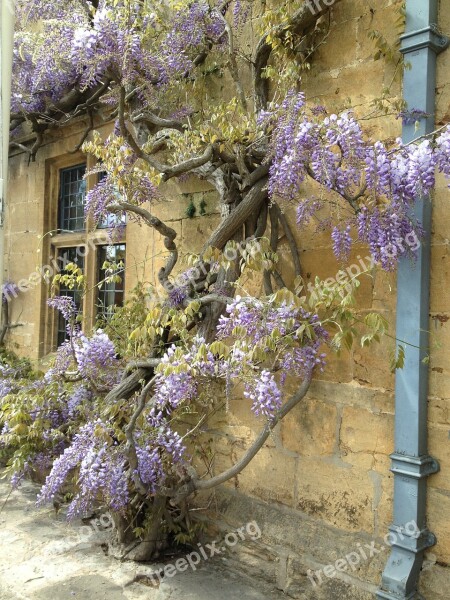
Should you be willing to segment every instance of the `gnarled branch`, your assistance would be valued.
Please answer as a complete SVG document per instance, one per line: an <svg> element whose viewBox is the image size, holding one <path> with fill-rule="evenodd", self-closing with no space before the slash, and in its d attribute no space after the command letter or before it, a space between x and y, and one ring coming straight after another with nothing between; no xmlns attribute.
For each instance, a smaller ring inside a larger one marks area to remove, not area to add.
<svg viewBox="0 0 450 600"><path fill-rule="evenodd" d="M178 489L174 490L161 490L161 493L172 498L171 503L175 505L197 491L206 490L211 489L220 485L239 474L249 464L266 442L275 426L292 410L293 410L306 395L309 389L311 382L311 375L306 377L295 394L285 403L272 420L267 422L265 426L254 442L239 461L230 468L222 473L208 480L202 480L193 478Z"/></svg>
<svg viewBox="0 0 450 600"><path fill-rule="evenodd" d="M254 65L253 71L254 83L255 102L257 113L265 109L268 102L269 89L268 80L263 77L263 73L268 64L272 51L272 46L267 42L268 34L262 37L257 46L253 63ZM330 6L325 5L317 10L313 11L311 10L308 2L305 2L294 14L289 20L279 25L275 30L270 32L272 38L283 38L284 33L289 32L298 35L313 25L323 15L330 10ZM334 0L333 5L337 4L341 0Z"/></svg>
<svg viewBox="0 0 450 600"><path fill-rule="evenodd" d="M202 253L209 247L214 247L222 249L225 245L237 231L254 212L258 210L262 203L267 200L268 196L267 184L268 180L266 177L259 180L249 191L242 201L215 230L203 248Z"/></svg>
<svg viewBox="0 0 450 600"><path fill-rule="evenodd" d="M177 235L176 231L167 225L144 208L125 202L121 202L117 204L108 206L108 211L115 213L124 211L133 213L142 218L144 222L164 236L164 244L166 248L170 253L169 257L166 262L165 266L160 269L158 276L159 280L163 285L167 283L168 278L174 267L178 259L178 252L177 247L174 241Z"/></svg>

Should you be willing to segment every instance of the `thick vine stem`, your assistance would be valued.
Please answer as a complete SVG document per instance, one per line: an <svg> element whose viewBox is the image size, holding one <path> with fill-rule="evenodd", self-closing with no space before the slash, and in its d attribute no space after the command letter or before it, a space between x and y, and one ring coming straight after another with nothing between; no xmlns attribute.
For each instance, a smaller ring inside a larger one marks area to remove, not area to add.
<svg viewBox="0 0 450 600"><path fill-rule="evenodd" d="M267 176L261 179L251 188L242 201L225 219L217 228L203 247L202 252L205 252L208 247L214 247L222 250L225 245L252 214L259 209L263 202L267 200L268 196L267 183L268 181Z"/></svg>
<svg viewBox="0 0 450 600"><path fill-rule="evenodd" d="M233 301L233 297L229 296L217 294L208 294L200 298L194 300L190 299L185 300L184 305L188 306L190 302L194 301L198 301L202 307L207 305L214 302L218 302L223 304L227 304Z"/></svg>
<svg viewBox="0 0 450 600"><path fill-rule="evenodd" d="M263 164L258 166L255 170L248 174L243 180L241 186L241 190L245 190L252 187L258 180L269 175L270 165L268 164Z"/></svg>
<svg viewBox="0 0 450 600"><path fill-rule="evenodd" d="M145 111L132 116L131 119L132 123L142 122L145 124L155 127L159 129L173 129L177 130L181 132L185 130L182 122L176 120L163 118L149 111Z"/></svg>
<svg viewBox="0 0 450 600"><path fill-rule="evenodd" d="M148 368L136 368L130 375L111 390L105 397L105 402L107 405L116 403L130 398L136 391L141 386L141 382L147 380L149 375Z"/></svg>
<svg viewBox="0 0 450 600"><path fill-rule="evenodd" d="M132 371L136 369L144 369L153 370L161 363L161 359L152 358L154 359L139 360L135 361L128 364L125 368L124 375L124 379Z"/></svg>
<svg viewBox="0 0 450 600"><path fill-rule="evenodd" d="M146 224L154 229L164 236L164 244L166 248L170 253L165 265L160 270L158 276L159 280L163 286L167 286L169 277L178 259L178 252L177 247L174 241L177 235L176 231L167 225L144 208L123 201L117 204L107 206L109 211L115 213L124 211L133 213L140 217Z"/></svg>
<svg viewBox="0 0 450 600"><path fill-rule="evenodd" d="M212 145L208 145L205 150L203 154L199 156L191 158L185 161L173 166L165 166L163 171L164 173L162 179L163 181L167 181L171 178L175 177L193 170L206 164L212 159L214 150Z"/></svg>
<svg viewBox="0 0 450 600"><path fill-rule="evenodd" d="M264 203L261 209L258 217L257 222L256 228L254 234L254 239L258 239L262 238L266 230L267 225L268 209L267 203Z"/></svg>
<svg viewBox="0 0 450 600"><path fill-rule="evenodd" d="M125 452L127 456L131 477L138 491L141 495L146 496L148 492L147 488L143 483L138 473L138 461L134 437L134 432L138 418L142 413L145 407L148 395L155 383L157 377L153 377L144 387L139 397L136 408L128 424L125 429L125 433L127 441L125 449Z"/></svg>
<svg viewBox="0 0 450 600"><path fill-rule="evenodd" d="M295 408L306 395L309 389L311 382L311 374L304 379L304 380L295 394L287 401L270 422L267 422L255 441L246 452L242 458L231 468L216 476L210 479L204 480L193 478L175 490L160 490L165 495L171 497L171 504L176 505L194 493L199 491L211 489L220 485L239 474L252 460L261 449L275 427L289 412Z"/></svg>
<svg viewBox="0 0 450 600"><path fill-rule="evenodd" d="M302 272L298 248L291 228L285 215L279 209L278 214L279 221L282 225L290 248L291 254L293 260L295 273L296 277L301 276Z"/></svg>
<svg viewBox="0 0 450 600"><path fill-rule="evenodd" d="M120 92L118 114L119 125L121 133L137 156L149 164L154 169L163 175L161 180L166 181L173 177L186 173L204 165L210 161L213 155L214 150L212 145L208 145L201 156L194 157L176 165L167 165L160 162L153 158L142 149L136 141L127 126L125 120L125 108L126 94L125 89L121 87Z"/></svg>
<svg viewBox="0 0 450 600"><path fill-rule="evenodd" d="M3 300L2 305L2 324L0 332L0 347L4 346L5 337L10 327L9 318L9 305L7 301Z"/></svg>
<svg viewBox="0 0 450 600"><path fill-rule="evenodd" d="M32 131L36 134L36 138L30 147L11 141L10 147L19 149L30 154L30 161L34 162L36 154L43 142L43 134L49 129L68 122L80 114L91 109L97 100L108 90L111 80L108 79L88 92L82 92L77 88L70 90L60 101L50 105L49 109L44 113L15 113L11 114L10 132L26 121L31 122ZM66 119L61 119L62 115Z"/></svg>

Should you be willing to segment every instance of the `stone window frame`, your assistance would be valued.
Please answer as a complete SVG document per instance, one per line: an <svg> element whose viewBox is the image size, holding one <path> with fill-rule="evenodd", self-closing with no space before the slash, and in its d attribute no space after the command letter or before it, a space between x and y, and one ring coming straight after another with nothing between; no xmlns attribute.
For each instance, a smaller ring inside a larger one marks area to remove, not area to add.
<svg viewBox="0 0 450 600"><path fill-rule="evenodd" d="M91 219L87 220L85 229L81 231L65 232L60 231L59 213L60 191L60 172L65 169L85 164L88 173L96 166L96 159L92 156L78 152L71 154L64 154L46 161L45 175L44 232L42 248L42 255L43 265L51 265L55 275L59 268L58 253L62 248L78 247L84 255L84 272L87 278L87 289L83 301L83 311L82 326L84 330L88 331L92 329L95 323L97 312L97 292L99 248L108 244L108 231L103 228L93 229L93 223ZM47 306L47 302L50 292L50 286L44 286L45 290L41 299L41 312L42 316L40 328L40 355L44 356L56 350L58 330L58 316L55 310ZM86 192L93 188L98 182L98 175L94 173L86 177ZM126 226L114 244L124 244L126 253Z"/></svg>

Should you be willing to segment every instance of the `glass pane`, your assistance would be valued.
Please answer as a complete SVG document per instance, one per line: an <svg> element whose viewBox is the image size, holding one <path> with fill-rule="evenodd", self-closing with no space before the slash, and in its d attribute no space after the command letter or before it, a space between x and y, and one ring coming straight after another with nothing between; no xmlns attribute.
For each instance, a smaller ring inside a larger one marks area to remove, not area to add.
<svg viewBox="0 0 450 600"><path fill-rule="evenodd" d="M98 290L97 302L98 316L106 320L111 317L113 306L123 306L124 296L125 271L121 270L118 274L121 278L120 282L109 281L107 282L104 281L106 274L102 267L105 261L118 263L121 262L125 263L126 246L123 244L108 246L101 246L98 250L98 283L103 282Z"/></svg>
<svg viewBox="0 0 450 600"><path fill-rule="evenodd" d="M75 263L84 271L84 256L81 256L76 247L71 247L69 248L61 248L58 253L58 261L61 266L61 274L64 274L65 270L65 266L69 263ZM81 291L74 289L70 289L64 284L59 285L59 296L67 296L73 299L77 308L78 313L82 313L82 302L83 300ZM67 329L67 322L59 312L58 320L57 335L57 345L59 346L68 338Z"/></svg>
<svg viewBox="0 0 450 600"><path fill-rule="evenodd" d="M60 204L59 208L60 220L60 228L64 230L73 231L84 230L84 202L86 190L86 182L83 178L86 171L86 165L78 165L78 166L60 171Z"/></svg>

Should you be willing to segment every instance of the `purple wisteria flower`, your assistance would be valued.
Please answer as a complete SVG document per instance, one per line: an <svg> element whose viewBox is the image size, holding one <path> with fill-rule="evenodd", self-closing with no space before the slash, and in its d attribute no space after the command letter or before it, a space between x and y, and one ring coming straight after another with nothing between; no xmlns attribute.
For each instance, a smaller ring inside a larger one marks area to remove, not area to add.
<svg viewBox="0 0 450 600"><path fill-rule="evenodd" d="M55 381L59 381L62 376L69 370L74 363L74 359L72 343L70 340L67 340L58 347L52 367L45 373L43 382L50 383ZM35 382L38 387L43 384L39 381Z"/></svg>
<svg viewBox="0 0 450 600"><path fill-rule="evenodd" d="M296 221L298 226L302 227L307 225L318 210L319 211L323 206L323 202L320 201L314 198L308 198L300 201L297 207L296 212Z"/></svg>
<svg viewBox="0 0 450 600"><path fill-rule="evenodd" d="M47 304L51 307L59 311L63 316L66 321L69 321L76 316L77 312L77 308L75 302L71 297L67 296L57 296L47 300Z"/></svg>
<svg viewBox="0 0 450 600"><path fill-rule="evenodd" d="M80 372L82 376L94 381L105 383L112 385L120 378L119 362L116 356L116 351L113 343L105 332L99 329L89 338L82 333L78 336L74 344L74 349L76 361Z"/></svg>
<svg viewBox="0 0 450 600"><path fill-rule="evenodd" d="M79 490L69 506L67 518L72 519L76 516L84 514L91 508L100 493L110 507L118 511L123 510L127 505L129 498L126 470L126 461L119 448L113 445L108 445L103 436L98 434L99 430L107 433L108 429L101 420L85 424L74 437L70 446L54 461L53 466L37 498L37 504L41 505L53 500L64 484L70 472L77 467L79 468L78 486Z"/></svg>
<svg viewBox="0 0 450 600"><path fill-rule="evenodd" d="M268 370L263 370L256 381L246 385L244 396L254 401L251 408L256 416L263 416L271 420L282 406L282 395L273 375Z"/></svg>
<svg viewBox="0 0 450 600"><path fill-rule="evenodd" d="M334 227L332 231L331 237L333 241L333 251L336 257L346 261L349 257L352 246L351 229L351 225L347 224L345 228L342 230L338 227Z"/></svg>
<svg viewBox="0 0 450 600"><path fill-rule="evenodd" d="M69 397L67 401L67 408L68 416L71 418L75 417L81 405L92 400L93 395L91 391L83 384L76 387Z"/></svg>
<svg viewBox="0 0 450 600"><path fill-rule="evenodd" d="M430 115L424 111L416 108L411 108L413 109L401 111L397 117L402 119L403 125L412 125L416 122L422 119L429 117Z"/></svg>
<svg viewBox="0 0 450 600"><path fill-rule="evenodd" d="M331 226L333 246L336 255L345 260L349 255L353 239L369 244L373 259L385 269L392 270L401 256L411 252L405 241L406 236L421 237L421 225L411 218L411 206L419 199L428 195L434 187L436 167L450 178L450 126L433 142L430 138L406 145L400 140L390 149L381 140L373 143L365 139L362 128L350 111L337 115L323 116L320 111L313 111L313 117L308 116L302 96L290 91L283 103L260 116L260 127L273 128L272 141L273 158L270 169L269 189L270 195L291 202L301 197L301 186L308 175L330 192L340 194L342 202L354 211L355 218L337 223L331 219L321 227ZM298 226L306 225L315 208L312 201L299 200ZM350 235L354 226L358 237Z"/></svg>
<svg viewBox="0 0 450 600"><path fill-rule="evenodd" d="M108 219L108 208L109 205L117 203L118 199L117 189L108 177L104 177L99 183L86 194L84 209L86 218L91 217L96 224Z"/></svg>
<svg viewBox="0 0 450 600"><path fill-rule="evenodd" d="M163 485L167 475L167 470L176 465L184 464L186 448L180 435L171 428L160 412L158 415L152 414L148 418L149 423L154 427L154 433L149 436L141 436L136 446L138 461L138 469L137 473L143 483L149 487L149 491L155 492L158 486Z"/></svg>

